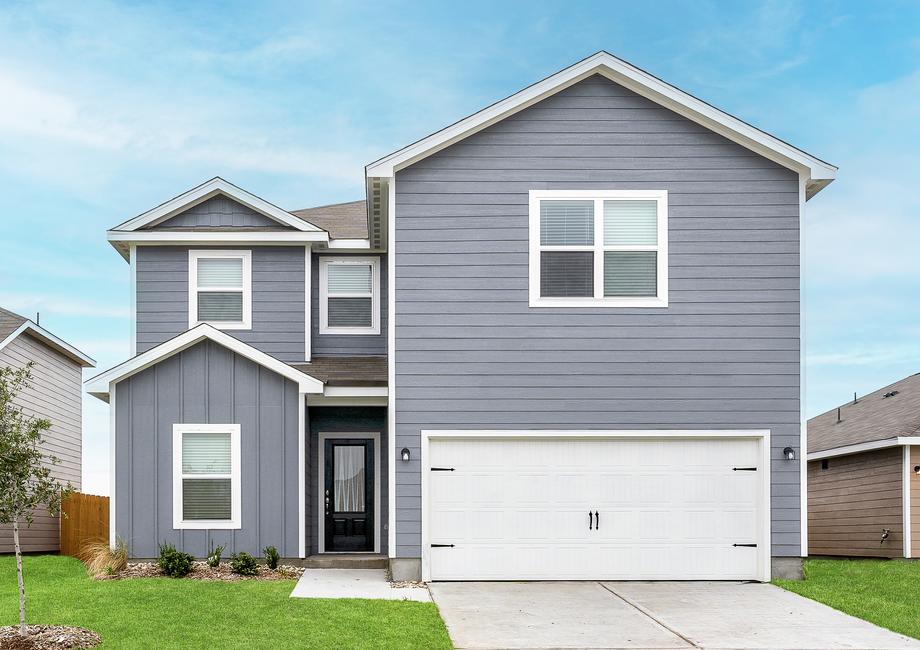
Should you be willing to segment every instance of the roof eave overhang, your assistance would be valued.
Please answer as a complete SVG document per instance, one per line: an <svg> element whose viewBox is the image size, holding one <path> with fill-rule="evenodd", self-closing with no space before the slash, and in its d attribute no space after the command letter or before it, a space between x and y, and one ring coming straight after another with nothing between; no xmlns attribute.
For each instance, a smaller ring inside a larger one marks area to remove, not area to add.
<svg viewBox="0 0 920 650"><path fill-rule="evenodd" d="M6 337L0 341L0 351L23 333L27 333L36 338L46 345L74 361L82 367L95 367L95 360L32 321L28 319Z"/></svg>
<svg viewBox="0 0 920 650"><path fill-rule="evenodd" d="M883 439L858 443L831 448L807 453L807 461L821 460L828 458L850 455L883 449L901 446L920 445L920 436L897 436Z"/></svg>
<svg viewBox="0 0 920 650"><path fill-rule="evenodd" d="M808 199L835 179L837 168L692 96L640 69L605 52L599 52L464 119L366 166L365 170L367 179L392 178L396 172L595 74L600 74L625 87L775 162L796 172L805 179Z"/></svg>
<svg viewBox="0 0 920 650"><path fill-rule="evenodd" d="M330 239L327 231L256 231L250 230L238 232L221 231L217 232L204 230L196 231L132 231L110 230L106 233L108 242L127 260L129 256L130 245L161 245L237 246L242 245L260 246L265 245L302 245L312 243L329 243Z"/></svg>
<svg viewBox="0 0 920 650"><path fill-rule="evenodd" d="M256 363L298 384L299 392L303 394L322 394L324 387L323 382L207 324L201 324L149 350L123 362L84 382L86 392L108 403L112 386L168 358L205 340L211 340Z"/></svg>

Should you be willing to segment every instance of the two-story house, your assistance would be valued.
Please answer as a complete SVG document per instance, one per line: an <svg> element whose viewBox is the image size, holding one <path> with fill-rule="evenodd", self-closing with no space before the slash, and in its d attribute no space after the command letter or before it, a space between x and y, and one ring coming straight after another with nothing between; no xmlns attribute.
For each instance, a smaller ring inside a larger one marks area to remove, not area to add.
<svg viewBox="0 0 920 650"><path fill-rule="evenodd" d="M218 177L108 231L108 239L131 266L136 355L88 382L88 391L110 402L112 415L112 533L126 538L134 557L151 557L164 540L200 557L215 544L255 554L271 543L290 559L335 552L373 552L388 558L395 579L767 579L800 572L805 536L800 306L801 226L805 202L833 180L836 168L602 51L366 167L366 200L288 212Z"/></svg>

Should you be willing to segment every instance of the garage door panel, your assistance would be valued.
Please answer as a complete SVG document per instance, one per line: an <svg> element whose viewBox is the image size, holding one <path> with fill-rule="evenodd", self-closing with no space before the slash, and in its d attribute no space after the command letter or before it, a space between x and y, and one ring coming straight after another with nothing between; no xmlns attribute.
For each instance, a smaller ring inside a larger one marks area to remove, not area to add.
<svg viewBox="0 0 920 650"><path fill-rule="evenodd" d="M430 444L431 464L455 469L449 472L431 472L429 479L429 536L432 543L454 543L454 548L431 548L430 563L431 577L436 580L569 579L757 579L759 549L731 546L735 543L755 543L760 537L762 488L758 471L733 471L732 467L756 467L759 461L759 441L751 439L511 439L433 439ZM601 514L598 529L588 517L589 510Z"/></svg>

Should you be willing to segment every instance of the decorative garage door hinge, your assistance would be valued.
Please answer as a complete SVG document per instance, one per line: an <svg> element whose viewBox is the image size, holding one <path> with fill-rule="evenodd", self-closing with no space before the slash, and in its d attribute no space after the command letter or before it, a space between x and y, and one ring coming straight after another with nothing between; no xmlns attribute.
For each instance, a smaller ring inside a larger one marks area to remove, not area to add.
<svg viewBox="0 0 920 650"><path fill-rule="evenodd" d="M755 543L735 543L734 542L733 547L756 547L759 546Z"/></svg>
<svg viewBox="0 0 920 650"><path fill-rule="evenodd" d="M431 544L430 546L433 548L454 548L455 544Z"/></svg>
<svg viewBox="0 0 920 650"><path fill-rule="evenodd" d="M757 471L757 467L733 467L732 470L735 471Z"/></svg>
<svg viewBox="0 0 920 650"><path fill-rule="evenodd" d="M430 468L431 471L455 471L455 468L433 467Z"/></svg>

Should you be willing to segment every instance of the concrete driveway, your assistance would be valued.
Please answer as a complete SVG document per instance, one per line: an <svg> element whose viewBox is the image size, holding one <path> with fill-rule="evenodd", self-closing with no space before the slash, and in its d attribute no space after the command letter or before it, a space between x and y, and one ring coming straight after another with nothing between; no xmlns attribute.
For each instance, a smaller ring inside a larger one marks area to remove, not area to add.
<svg viewBox="0 0 920 650"><path fill-rule="evenodd" d="M457 648L616 648L669 649L673 648L811 650L920 648L920 642L892 632L768 584L709 582L499 582L495 583L431 583L430 590Z"/></svg>

